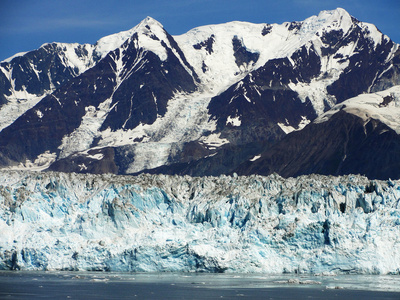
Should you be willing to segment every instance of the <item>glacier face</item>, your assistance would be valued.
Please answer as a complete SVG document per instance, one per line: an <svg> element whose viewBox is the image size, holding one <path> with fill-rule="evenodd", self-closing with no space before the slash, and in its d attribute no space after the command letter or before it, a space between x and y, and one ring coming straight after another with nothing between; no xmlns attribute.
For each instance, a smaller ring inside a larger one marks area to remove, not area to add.
<svg viewBox="0 0 400 300"><path fill-rule="evenodd" d="M327 177L314 175L285 179L277 175L240 177L236 176L200 177L154 175L126 176L52 173L33 173L18 171L2 171L0 191L0 269L43 270L90 270L154 272L167 271L294 273L336 274L341 273L380 274L400 274L400 181L372 181L360 176Z"/></svg>

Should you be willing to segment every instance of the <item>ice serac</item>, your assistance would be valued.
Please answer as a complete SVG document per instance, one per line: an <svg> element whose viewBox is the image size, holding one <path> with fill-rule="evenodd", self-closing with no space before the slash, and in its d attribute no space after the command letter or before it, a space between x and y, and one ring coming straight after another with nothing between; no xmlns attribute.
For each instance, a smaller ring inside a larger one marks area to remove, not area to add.
<svg viewBox="0 0 400 300"><path fill-rule="evenodd" d="M399 274L400 250L400 182L370 180L360 176L329 177L316 175L285 179L276 175L240 177L235 176L205 177L201 178L157 175L142 175L135 177L105 175L14 172L1 172L0 203L0 270L85 270L162 272L167 271L297 273L334 274Z"/></svg>

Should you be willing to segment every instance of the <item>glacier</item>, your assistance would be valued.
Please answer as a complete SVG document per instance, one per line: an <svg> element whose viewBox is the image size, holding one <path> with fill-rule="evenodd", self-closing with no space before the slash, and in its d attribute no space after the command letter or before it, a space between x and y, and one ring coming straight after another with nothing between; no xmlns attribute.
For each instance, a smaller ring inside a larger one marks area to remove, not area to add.
<svg viewBox="0 0 400 300"><path fill-rule="evenodd" d="M359 175L333 176L311 175L285 179L275 174L265 177L256 175L248 176L191 177L142 174L138 176L128 176L57 173L53 172L1 171L0 177L0 270L43 270L153 272L233 272L278 274L285 273L333 275L338 274L400 274L400 180L377 181Z"/></svg>

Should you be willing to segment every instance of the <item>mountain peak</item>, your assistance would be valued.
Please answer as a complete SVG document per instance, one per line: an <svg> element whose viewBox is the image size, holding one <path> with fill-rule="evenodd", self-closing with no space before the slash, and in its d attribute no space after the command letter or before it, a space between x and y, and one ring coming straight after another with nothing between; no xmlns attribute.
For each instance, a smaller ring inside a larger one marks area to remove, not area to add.
<svg viewBox="0 0 400 300"><path fill-rule="evenodd" d="M328 22L326 23L338 22L339 24L343 21L348 20L352 20L351 16L345 9L341 8L337 8L333 10L324 10L319 13L318 16L311 17L314 21L316 20L320 22Z"/></svg>
<svg viewBox="0 0 400 300"><path fill-rule="evenodd" d="M160 28L158 29L163 29L163 25L159 22L153 18L149 16L148 16L144 19L135 27L136 31L140 31L142 28L146 28L145 31L150 30L154 30Z"/></svg>
<svg viewBox="0 0 400 300"><path fill-rule="evenodd" d="M149 16L148 16L140 22L139 25L141 24L148 25L157 25L162 27L161 23L159 22L153 18Z"/></svg>
<svg viewBox="0 0 400 300"><path fill-rule="evenodd" d="M99 54L102 57L111 51L118 47L135 33L142 33L146 35L150 32L154 33L159 32L164 32L163 25L153 18L148 16L144 19L136 26L126 31L124 31L101 38L96 44L97 48L96 50Z"/></svg>
<svg viewBox="0 0 400 300"><path fill-rule="evenodd" d="M308 18L302 22L300 22L301 26L301 31L306 34L310 34L313 35L321 31L342 30L346 32L353 26L354 18L345 10L341 8L338 8L334 10L329 10L321 11L317 16L315 15Z"/></svg>
<svg viewBox="0 0 400 300"><path fill-rule="evenodd" d="M341 8L337 8L333 10L329 10L321 11L319 14L317 18L320 22L325 22L333 25L336 27L346 27L352 24L353 24L354 19L345 9Z"/></svg>
<svg viewBox="0 0 400 300"><path fill-rule="evenodd" d="M339 7L333 10L324 10L319 13L319 16L333 16L337 17L344 16L350 16L350 14L344 9Z"/></svg>

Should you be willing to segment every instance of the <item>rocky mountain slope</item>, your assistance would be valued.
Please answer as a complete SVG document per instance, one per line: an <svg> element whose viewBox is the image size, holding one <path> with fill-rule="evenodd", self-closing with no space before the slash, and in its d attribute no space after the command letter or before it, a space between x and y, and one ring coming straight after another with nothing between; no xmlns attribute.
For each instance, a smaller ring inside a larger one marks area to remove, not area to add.
<svg viewBox="0 0 400 300"><path fill-rule="evenodd" d="M368 127L354 110L365 110L365 105L359 105L352 111L340 109L340 103L364 93L374 93L386 90L394 95L389 110L397 113L398 91L395 86L400 84L400 48L373 25L358 21L342 9L322 12L303 21L278 24L256 24L237 22L196 28L180 36L171 36L155 19L147 18L131 30L101 39L96 45L71 45L55 44L45 45L38 50L17 56L0 64L0 78L2 129L0 133L0 166L7 168L99 173L134 174L142 172L200 175L217 175L236 171L245 174L278 172L286 177L315 172L325 174L363 173L375 178L399 177L397 140L399 135L387 122L398 123L394 117L379 119L371 115ZM378 171L376 164L381 164L378 155L388 169ZM329 151L320 151L329 140ZM367 167L359 167L369 161L377 162ZM341 137L332 140L333 133ZM356 162L362 156L363 162Z"/></svg>
<svg viewBox="0 0 400 300"><path fill-rule="evenodd" d="M311 124L302 130L288 135L269 149L257 156L255 160L243 163L236 171L241 174L268 174L276 172L285 176L292 176L315 173L336 175L353 173L362 174L371 178L398 178L400 163L398 158L400 153L400 129L398 121L400 116L400 86L391 89L373 94L364 94L338 104L330 110L319 117Z"/></svg>

